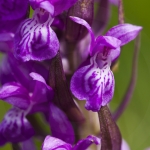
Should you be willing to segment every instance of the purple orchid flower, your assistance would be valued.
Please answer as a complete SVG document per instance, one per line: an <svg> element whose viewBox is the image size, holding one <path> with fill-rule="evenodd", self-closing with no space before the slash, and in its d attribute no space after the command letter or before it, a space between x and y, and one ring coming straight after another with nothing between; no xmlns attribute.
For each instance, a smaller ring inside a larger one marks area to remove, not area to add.
<svg viewBox="0 0 150 150"><path fill-rule="evenodd" d="M114 89L115 83L113 74L111 70L110 69L111 63L119 57L120 53L120 46L122 46L126 44L135 38L138 34L142 28L142 27L129 24L123 24L115 26L108 31L105 35L106 36L99 36L95 39L91 28L88 23L84 20L77 17L69 17L75 22L84 25L88 30L91 36L91 40L90 49L89 54L90 52L90 59L83 63L81 67L76 71L72 78L71 83L71 90L74 95L80 100L86 100L85 108L88 110L97 111L99 111L101 106L104 106L108 104L112 98L114 93Z"/></svg>
<svg viewBox="0 0 150 150"><path fill-rule="evenodd" d="M54 150L59 149L74 150L86 150L92 143L96 143L94 144L99 145L100 143L100 139L94 136L91 135L89 136L88 137L84 139L79 141L76 145L72 146L72 145L65 142L59 139L49 136L46 137L43 144L42 149L43 150Z"/></svg>
<svg viewBox="0 0 150 150"><path fill-rule="evenodd" d="M53 98L53 93L52 89L48 86L47 86L43 77L36 73L31 73L30 75L35 81L35 87L33 92L29 94L28 90L21 85L15 82L8 83L4 84L0 90L0 99L1 99L13 105L13 109L12 107L6 114L3 120L0 124L0 138L6 139L3 141L5 142L0 143L1 146L7 142L21 142L28 139L34 135L34 130L26 118L26 115L29 114L33 113L33 112L39 103L42 108L42 103L48 101L46 95L49 94L49 98ZM36 111L40 111L38 109L42 109L39 107ZM31 109L34 108L33 110Z"/></svg>
<svg viewBox="0 0 150 150"><path fill-rule="evenodd" d="M17 82L13 82L4 84L0 90L0 99L1 99L14 106L13 107L9 112L7 112L1 124L0 125L0 138L3 137L4 141L1 145L5 144L7 142L20 142L26 140L32 136L33 136L34 132L33 132L34 130L26 118L26 115L32 114L38 112L42 112L48 116L48 121L50 125L52 134L53 136L61 139L69 143L73 144L74 142L74 132L71 124L68 119L62 111L58 108L52 104L52 99L54 94L51 88L46 84L45 80L42 76L37 73L35 73L31 72L30 75L33 79L33 83L27 84L33 86L34 84L34 87L32 91L28 90L23 86ZM11 128L12 126L17 126L16 131ZM28 133L32 133L32 134L27 135ZM29 132L28 129L32 130ZM25 123L27 123L27 127Z"/></svg>
<svg viewBox="0 0 150 150"><path fill-rule="evenodd" d="M41 61L46 59L50 59L54 57L57 53L59 49L59 42L55 33L51 28L50 26L53 20L50 15L49 13L44 10L38 9L36 9L34 15L32 19L28 19L23 22L18 29L18 30L15 36L15 54L16 58L20 59L24 61L35 60Z"/></svg>
<svg viewBox="0 0 150 150"><path fill-rule="evenodd" d="M61 0L30 0L31 5L35 10L35 12L33 17L34 18L25 20L20 26L15 36L15 57L24 61L35 60L40 61L48 59L55 57L59 49L59 42L55 33L50 26L52 23L54 19L52 17L59 14L73 5L76 1L76 0L67 1L65 2Z"/></svg>

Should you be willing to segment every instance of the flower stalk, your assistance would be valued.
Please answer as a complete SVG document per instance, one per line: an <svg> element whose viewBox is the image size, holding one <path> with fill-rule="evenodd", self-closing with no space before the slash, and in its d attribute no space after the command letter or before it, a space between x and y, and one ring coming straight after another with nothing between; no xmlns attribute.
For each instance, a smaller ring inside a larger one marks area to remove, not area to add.
<svg viewBox="0 0 150 150"><path fill-rule="evenodd" d="M69 89L63 69L60 53L61 52L58 52L55 58L52 59L50 65L49 80L49 84L52 88L53 89L55 94L54 95L54 101L53 99L54 104L64 111L67 115L68 117L71 121L80 123L85 120L81 112L75 103L72 97L71 91Z"/></svg>
<svg viewBox="0 0 150 150"><path fill-rule="evenodd" d="M120 150L121 148L121 143L122 139L121 138L121 134L117 125L113 119L109 109L107 105L106 106L102 106L99 112L98 113L100 124L100 129L101 145L101 150Z"/></svg>
<svg viewBox="0 0 150 150"><path fill-rule="evenodd" d="M124 16L123 5L123 1L121 0L117 0L119 1L118 10L118 24L123 24L124 22Z"/></svg>

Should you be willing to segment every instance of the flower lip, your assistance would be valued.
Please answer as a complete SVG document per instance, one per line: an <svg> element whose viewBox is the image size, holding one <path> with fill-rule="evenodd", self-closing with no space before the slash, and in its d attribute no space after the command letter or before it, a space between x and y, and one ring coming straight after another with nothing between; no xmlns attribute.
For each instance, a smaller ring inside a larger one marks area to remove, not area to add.
<svg viewBox="0 0 150 150"><path fill-rule="evenodd" d="M45 14L44 15L40 21L42 21L40 23L39 21L40 8L39 8L35 10L35 13L32 19L28 19L23 22L22 23L18 29L15 35L14 41L14 53L16 58L21 60L24 61L35 60L40 61L53 58L54 57L55 57L59 49L59 42L56 34L52 29L50 26L53 20L50 15L48 15L49 17L47 20L47 13ZM46 20L46 22L42 23L44 21Z"/></svg>

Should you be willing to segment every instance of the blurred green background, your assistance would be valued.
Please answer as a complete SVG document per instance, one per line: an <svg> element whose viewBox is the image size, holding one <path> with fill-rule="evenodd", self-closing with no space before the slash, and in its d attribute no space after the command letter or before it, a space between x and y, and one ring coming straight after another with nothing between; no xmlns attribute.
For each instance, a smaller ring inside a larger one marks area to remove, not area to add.
<svg viewBox="0 0 150 150"><path fill-rule="evenodd" d="M132 150L143 150L148 147L150 147L150 16L150 0L124 0L125 22L133 24L143 26L141 37L141 45L139 57L138 68L138 75L136 87L131 101L129 105L126 110L118 121L118 124L121 131L123 137L127 142ZM115 75L116 82L115 93L113 101L111 102L111 106L113 110L117 107L121 100L127 87L130 80L132 61L134 46L134 42L130 42L128 45L124 46L119 61L119 67ZM118 11L116 7L112 5L112 12L111 19L109 23L108 28L112 27L118 23ZM0 101L0 120L2 120L3 116L10 106L4 102ZM12 147L8 144L1 148L1 150L10 150Z"/></svg>

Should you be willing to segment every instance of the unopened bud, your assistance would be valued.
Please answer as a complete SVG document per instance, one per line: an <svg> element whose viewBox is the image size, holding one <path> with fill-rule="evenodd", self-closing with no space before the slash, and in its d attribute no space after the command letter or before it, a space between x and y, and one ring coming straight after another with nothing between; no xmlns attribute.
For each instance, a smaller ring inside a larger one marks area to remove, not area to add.
<svg viewBox="0 0 150 150"><path fill-rule="evenodd" d="M93 19L94 9L93 5L94 7L94 3L93 1L95 0L78 0L73 7L70 8L67 15L66 30L66 39L70 42L76 42L82 39L87 33L87 29L85 27L74 22L68 17L70 16L75 16L83 19L89 23L91 26Z"/></svg>

